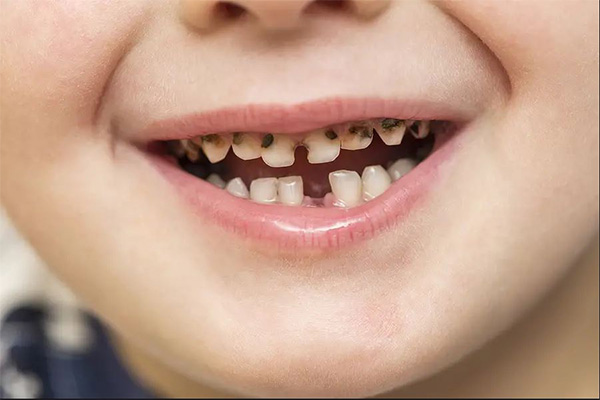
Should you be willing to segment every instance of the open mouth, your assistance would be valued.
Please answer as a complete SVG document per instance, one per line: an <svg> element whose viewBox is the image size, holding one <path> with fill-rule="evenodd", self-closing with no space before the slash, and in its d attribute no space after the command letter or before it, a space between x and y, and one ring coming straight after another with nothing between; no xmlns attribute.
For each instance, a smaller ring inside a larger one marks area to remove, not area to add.
<svg viewBox="0 0 600 400"><path fill-rule="evenodd" d="M392 183L406 175L430 154L434 146L435 137L448 129L448 122L421 120L416 121L391 118L381 118L372 120L347 122L293 135L251 132L215 133L167 142L169 153L178 159L178 163L183 170L224 190L234 196L265 204L281 204L289 206L322 207L355 207L376 198L388 190Z"/></svg>
<svg viewBox="0 0 600 400"><path fill-rule="evenodd" d="M396 103L367 100L353 101L321 101L297 106L258 106L252 109L252 118L248 117L248 107L193 116L154 124L149 154L163 174L183 196L203 221L211 220L231 231L264 242L276 242L277 247L332 248L369 238L398 221L410 211L435 180L440 165L450 152L447 145L464 124L464 119L453 118L450 112L437 112L434 107L419 117L405 106L394 107Z"/></svg>

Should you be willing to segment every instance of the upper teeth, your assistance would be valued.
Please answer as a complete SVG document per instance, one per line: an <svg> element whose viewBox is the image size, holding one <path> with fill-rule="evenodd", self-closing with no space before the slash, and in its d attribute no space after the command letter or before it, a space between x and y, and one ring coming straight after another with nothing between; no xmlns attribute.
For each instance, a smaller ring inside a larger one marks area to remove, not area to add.
<svg viewBox="0 0 600 400"><path fill-rule="evenodd" d="M268 134L263 137L261 145L261 155L264 163L272 167L285 167L293 165L295 158L294 154L296 143L291 137L284 135L276 135Z"/></svg>
<svg viewBox="0 0 600 400"><path fill-rule="evenodd" d="M308 152L307 158L309 163L316 164L330 162L336 159L340 152L340 140L337 134L332 129L325 129L312 132L303 140L303 145L307 148Z"/></svg>
<svg viewBox="0 0 600 400"><path fill-rule="evenodd" d="M256 135L249 133L234 133L232 141L232 147L234 154L238 157L243 160L250 160L258 158L261 156L261 142L260 138Z"/></svg>
<svg viewBox="0 0 600 400"><path fill-rule="evenodd" d="M410 127L411 134L416 138L421 139L427 137L430 131L429 125L430 121L417 121L407 120L406 125Z"/></svg>
<svg viewBox="0 0 600 400"><path fill-rule="evenodd" d="M202 147L206 156L211 163L215 163L223 160L226 156L231 146L231 137L228 135L224 135L210 134L202 137Z"/></svg>
<svg viewBox="0 0 600 400"><path fill-rule="evenodd" d="M346 124L341 130L340 134L341 138L341 148L347 150L358 150L366 148L371 144L373 137L373 128L366 124Z"/></svg>
<svg viewBox="0 0 600 400"><path fill-rule="evenodd" d="M199 149L201 148L209 161L213 164L224 159L228 153L230 146L235 155L243 160L251 160L261 157L266 164L272 167L286 167L294 164L294 153L297 146L305 146L308 151L308 161L314 164L330 162L339 157L340 149L349 150L359 150L368 147L373 140L373 136L376 132L386 145L392 146L401 144L407 128L415 138L425 138L430 132L429 121L402 120L390 118L369 121L345 123L332 127L320 129L294 136L268 133L264 134L245 132L239 132L232 134L213 134L180 141L181 146L172 150L180 154L184 152L191 161L197 161L200 156Z"/></svg>
<svg viewBox="0 0 600 400"><path fill-rule="evenodd" d="M387 145L397 145L401 144L403 138L405 133L406 127L405 122L401 120L387 118L380 121L376 124L376 129L383 142Z"/></svg>

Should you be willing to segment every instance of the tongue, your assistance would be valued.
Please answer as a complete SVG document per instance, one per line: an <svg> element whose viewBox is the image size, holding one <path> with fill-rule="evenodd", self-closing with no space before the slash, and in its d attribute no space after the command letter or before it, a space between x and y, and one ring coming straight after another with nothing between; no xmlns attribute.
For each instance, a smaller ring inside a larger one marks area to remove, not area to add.
<svg viewBox="0 0 600 400"><path fill-rule="evenodd" d="M381 165L385 168L387 164L400 158L413 157L416 149L416 142L410 135L406 135L401 145L397 146L386 146L376 134L370 146L362 150L341 150L339 156L332 162L320 164L310 164L307 160L307 150L303 147L297 147L295 154L295 163L289 167L277 168L269 167L260 158L247 161L241 160L230 151L226 158L221 162L212 167L227 181L236 177L241 177L248 187L254 179L265 177L299 176L303 177L304 193L313 198L321 198L331 191L328 176L330 172L344 169L355 171L361 174L365 167L373 165Z"/></svg>

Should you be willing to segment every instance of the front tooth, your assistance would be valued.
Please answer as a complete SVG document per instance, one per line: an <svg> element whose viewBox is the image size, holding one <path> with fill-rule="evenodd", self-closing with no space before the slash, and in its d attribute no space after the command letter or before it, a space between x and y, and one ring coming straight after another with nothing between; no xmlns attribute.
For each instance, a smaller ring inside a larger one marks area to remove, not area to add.
<svg viewBox="0 0 600 400"><path fill-rule="evenodd" d="M245 184L241 178L237 177L229 181L226 186L226 190L231 194L237 197L244 198L249 198L249 192Z"/></svg>
<svg viewBox="0 0 600 400"><path fill-rule="evenodd" d="M226 187L226 183L218 174L214 174L214 173L209 175L206 179L206 181L222 189Z"/></svg>
<svg viewBox="0 0 600 400"><path fill-rule="evenodd" d="M235 133L233 136L232 145L232 149L235 155L239 158L243 160L250 160L258 158L261 156L261 140L259 136L255 134L247 133Z"/></svg>
<svg viewBox="0 0 600 400"><path fill-rule="evenodd" d="M332 192L335 197L336 201L334 205L344 207L352 207L358 205L362 202L362 183L361 178L357 172L345 170L338 170L329 174L329 180L332 190Z"/></svg>
<svg viewBox="0 0 600 400"><path fill-rule="evenodd" d="M340 133L341 143L341 148L348 150L358 150L366 148L371 144L373 137L373 129L371 126L363 124L351 124L343 126Z"/></svg>
<svg viewBox="0 0 600 400"><path fill-rule="evenodd" d="M301 205L303 201L304 197L303 186L303 182L302 177L298 176L289 176L289 177L278 178L278 198L279 202L288 205Z"/></svg>
<svg viewBox="0 0 600 400"><path fill-rule="evenodd" d="M402 158L393 163L387 170L388 173L393 181L396 181L409 172L417 165L416 161L409 158Z"/></svg>
<svg viewBox="0 0 600 400"><path fill-rule="evenodd" d="M401 144L403 138L406 130L406 125L404 121L390 118L386 118L376 123L376 129L380 137L385 144L389 146Z"/></svg>
<svg viewBox="0 0 600 400"><path fill-rule="evenodd" d="M277 178L260 178L252 181L250 187L250 198L255 202L268 204L276 202L277 198Z"/></svg>
<svg viewBox="0 0 600 400"><path fill-rule="evenodd" d="M369 166L364 169L362 175L362 183L363 199L366 201L372 200L387 190L391 184L391 177L381 165L377 165L373 166Z"/></svg>
<svg viewBox="0 0 600 400"><path fill-rule="evenodd" d="M261 144L261 155L264 162L271 167L286 167L294 164L295 156L294 154L296 143L291 137L284 135L278 135L268 134L263 137Z"/></svg>
<svg viewBox="0 0 600 400"><path fill-rule="evenodd" d="M229 136L213 134L202 136L202 147L206 156L211 163L217 163L225 158L231 146L231 139Z"/></svg>
<svg viewBox="0 0 600 400"><path fill-rule="evenodd" d="M309 163L314 164L324 163L334 161L338 156L340 152L340 139L336 133L331 129L321 129L321 130L310 132L303 140L303 145L308 149L308 154L307 158Z"/></svg>
<svg viewBox="0 0 600 400"><path fill-rule="evenodd" d="M430 131L430 126L429 128L430 121L426 120L420 121L414 121L410 120L412 121L407 121L407 126L410 126L410 131L413 136L418 139L422 139L428 136Z"/></svg>

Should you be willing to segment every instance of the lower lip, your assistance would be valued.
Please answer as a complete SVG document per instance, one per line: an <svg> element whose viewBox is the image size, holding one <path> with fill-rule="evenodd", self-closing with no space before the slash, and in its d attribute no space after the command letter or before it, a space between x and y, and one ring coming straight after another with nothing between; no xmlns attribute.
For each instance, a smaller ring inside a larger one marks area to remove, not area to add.
<svg viewBox="0 0 600 400"><path fill-rule="evenodd" d="M247 239L252 239L269 246L296 251L304 249L311 250L341 248L367 240L405 220L409 213L422 203L438 180L440 168L452 153L457 133L443 140L436 139L436 147L431 154L408 174L396 182L385 192L375 199L357 207L346 209L333 207L317 208L259 204L246 199L238 198L219 188L182 170L170 159L164 156L148 153L155 166L175 188L191 207L193 212L204 222L211 221L228 231Z"/></svg>

